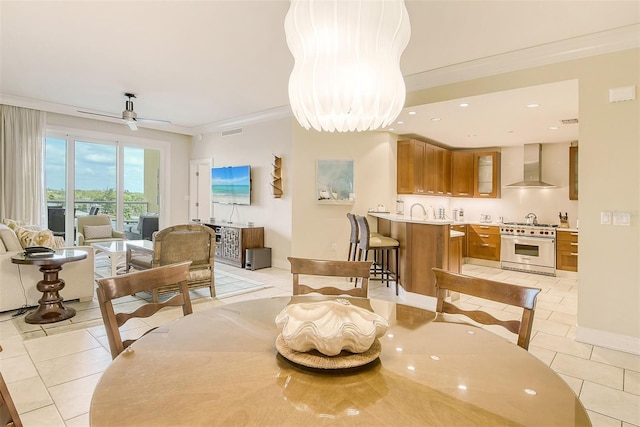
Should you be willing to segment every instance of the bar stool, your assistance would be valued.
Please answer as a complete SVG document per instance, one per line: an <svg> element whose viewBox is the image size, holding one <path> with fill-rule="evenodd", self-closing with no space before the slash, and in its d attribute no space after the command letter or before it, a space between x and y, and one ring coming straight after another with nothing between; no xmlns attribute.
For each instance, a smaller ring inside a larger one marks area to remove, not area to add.
<svg viewBox="0 0 640 427"><path fill-rule="evenodd" d="M381 281L385 282L386 275L386 285L389 286L390 274L393 274L396 284L396 295L398 295L399 290L399 249L400 245L398 241L389 237L380 235L376 236L371 236L368 222L365 216L356 215L356 219L360 232L358 256L358 261L362 260L366 261L370 250L374 251L375 254L380 253L380 265ZM394 273L390 270L389 261L390 251L395 251L395 258L396 272ZM374 274L378 271L376 267L372 266L374 269Z"/></svg>
<svg viewBox="0 0 640 427"><path fill-rule="evenodd" d="M348 256L347 261L356 261L358 251L359 233L359 227L355 215L351 213L346 213L347 217L350 223L351 228L350 231L350 241ZM379 233L375 232L369 232L370 236L374 237L378 237L383 236ZM377 260L375 257L374 259L376 262Z"/></svg>

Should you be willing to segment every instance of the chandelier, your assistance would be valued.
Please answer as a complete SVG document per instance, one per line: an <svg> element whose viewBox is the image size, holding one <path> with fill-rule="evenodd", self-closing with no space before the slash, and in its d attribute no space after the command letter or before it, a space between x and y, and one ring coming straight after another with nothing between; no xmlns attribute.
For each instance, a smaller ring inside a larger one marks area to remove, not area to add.
<svg viewBox="0 0 640 427"><path fill-rule="evenodd" d="M407 11L403 0L292 0L285 21L285 29L287 44L294 58L295 62L289 81L289 98L293 113L300 124L307 129L312 127L319 131L341 132L373 130L389 125L399 114L404 105L406 90L399 63L401 55L410 38L410 25Z"/></svg>

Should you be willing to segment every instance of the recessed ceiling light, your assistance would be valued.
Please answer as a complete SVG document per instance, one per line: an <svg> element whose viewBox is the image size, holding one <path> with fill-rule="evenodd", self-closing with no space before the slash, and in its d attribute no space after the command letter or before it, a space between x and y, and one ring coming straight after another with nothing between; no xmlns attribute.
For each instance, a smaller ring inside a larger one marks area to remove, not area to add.
<svg viewBox="0 0 640 427"><path fill-rule="evenodd" d="M459 106L462 107L467 107L470 105L467 103L460 103Z"/></svg>
<svg viewBox="0 0 640 427"><path fill-rule="evenodd" d="M394 131L396 129L392 128L387 129L390 131Z"/></svg>
<svg viewBox="0 0 640 427"><path fill-rule="evenodd" d="M478 135L476 134L468 134L467 137L475 137Z"/></svg>
<svg viewBox="0 0 640 427"><path fill-rule="evenodd" d="M411 115L416 115L416 112L414 111L409 111L408 114Z"/></svg>
<svg viewBox="0 0 640 427"><path fill-rule="evenodd" d="M515 132L513 130L509 130L507 131L505 132L507 133L511 133L512 134Z"/></svg>
<svg viewBox="0 0 640 427"><path fill-rule="evenodd" d="M527 104L527 108L535 108L540 106L540 104L534 103L530 103L532 104Z"/></svg>
<svg viewBox="0 0 640 427"><path fill-rule="evenodd" d="M551 126L547 128L550 130L557 130L560 128L556 126Z"/></svg>
<svg viewBox="0 0 640 427"><path fill-rule="evenodd" d="M402 121L398 121L397 124L401 124L400 125L405 123Z"/></svg>
<svg viewBox="0 0 640 427"><path fill-rule="evenodd" d="M442 119L438 117L434 117L429 120L434 121L439 121Z"/></svg>

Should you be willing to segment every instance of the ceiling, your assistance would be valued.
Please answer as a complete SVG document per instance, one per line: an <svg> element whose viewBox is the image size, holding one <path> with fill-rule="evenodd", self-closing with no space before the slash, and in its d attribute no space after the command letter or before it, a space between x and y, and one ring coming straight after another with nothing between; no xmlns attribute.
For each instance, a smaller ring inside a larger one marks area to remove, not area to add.
<svg viewBox="0 0 640 427"><path fill-rule="evenodd" d="M231 127L251 121L289 114L287 86L293 60L287 48L283 25L289 1L19 1L1 0L0 5L0 99L2 103L91 118L101 118L76 112L81 110L120 115L125 105L124 92L135 93L134 107L139 117L167 120L172 124L139 125L192 135ZM640 4L637 0L607 1L548 1L524 0L496 1L406 0L413 33L400 63L409 90L437 85L437 76L478 63L483 63L550 46L631 28L638 32ZM571 81L468 98L469 107L461 108L452 101L406 108L398 119L406 123L394 125L395 133L425 137L452 147L511 145L533 142L565 142L577 139L577 125L560 125L558 120L578 118L577 82ZM463 73L448 80L465 80ZM536 108L525 108L530 103L541 104Z"/></svg>

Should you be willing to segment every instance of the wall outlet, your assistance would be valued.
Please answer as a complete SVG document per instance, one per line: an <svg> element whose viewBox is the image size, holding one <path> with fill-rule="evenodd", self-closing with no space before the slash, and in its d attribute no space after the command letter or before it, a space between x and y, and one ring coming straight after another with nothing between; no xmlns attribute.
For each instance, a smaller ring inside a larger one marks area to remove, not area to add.
<svg viewBox="0 0 640 427"><path fill-rule="evenodd" d="M612 224L611 223L611 212L607 211L602 211L600 215L601 215L601 224L606 225Z"/></svg>
<svg viewBox="0 0 640 427"><path fill-rule="evenodd" d="M330 247L331 249L331 251L335 251L337 250L337 246L336 243L331 243Z"/></svg>

